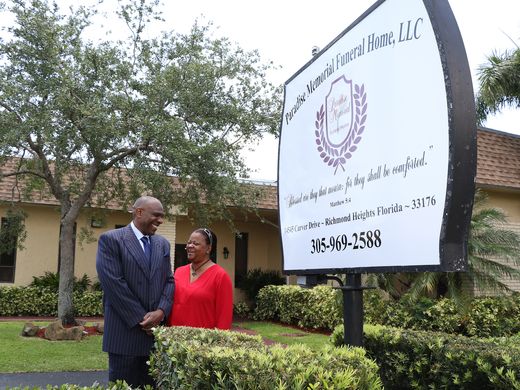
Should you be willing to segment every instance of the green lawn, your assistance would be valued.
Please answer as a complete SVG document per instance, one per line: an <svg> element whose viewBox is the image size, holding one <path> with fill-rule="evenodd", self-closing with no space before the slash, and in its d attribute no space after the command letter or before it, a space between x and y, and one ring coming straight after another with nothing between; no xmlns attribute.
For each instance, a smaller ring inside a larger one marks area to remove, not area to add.
<svg viewBox="0 0 520 390"><path fill-rule="evenodd" d="M289 345L294 344L304 344L312 349L317 350L326 345L330 345L329 336L317 333L311 333L296 329L292 327L288 327L270 322L261 322L249 321L247 322L241 322L234 325L236 325L243 328L255 331L263 337L278 343Z"/></svg>
<svg viewBox="0 0 520 390"><path fill-rule="evenodd" d="M0 369L0 373L25 372L77 371L100 370L108 370L108 359L107 354L101 351L102 336L89 336L80 341L50 341L35 337L21 337L24 322L0 322ZM35 322L38 326L43 326L48 323Z"/></svg>
<svg viewBox="0 0 520 390"><path fill-rule="evenodd" d="M50 341L35 337L22 337L21 332L23 328L24 322L0 322L0 369L0 373L27 372L75 371L108 370L108 357L101 349L102 336L89 336L80 341ZM307 333L291 327L287 327L268 322L251 322L237 322L237 326L255 331L263 337L270 340L287 345L299 343L308 345L311 349L319 349L328 343L328 336L314 333ZM46 326L46 322L34 322L40 326Z"/></svg>

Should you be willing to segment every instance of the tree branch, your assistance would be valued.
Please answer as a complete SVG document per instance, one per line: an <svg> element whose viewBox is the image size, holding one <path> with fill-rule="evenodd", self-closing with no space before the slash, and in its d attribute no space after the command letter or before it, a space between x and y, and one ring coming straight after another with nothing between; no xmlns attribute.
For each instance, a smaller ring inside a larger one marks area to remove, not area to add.
<svg viewBox="0 0 520 390"><path fill-rule="evenodd" d="M1 101L0 102L0 106L7 110L9 112L15 114L18 121L18 122L22 123L23 121L20 115L13 109L8 105Z"/></svg>
<svg viewBox="0 0 520 390"><path fill-rule="evenodd" d="M1 176L4 177L10 177L14 176L16 177L22 175L27 175L27 174L36 176L46 180L46 176L41 173L36 171L28 170L23 170L19 171L13 172L3 174L2 172Z"/></svg>

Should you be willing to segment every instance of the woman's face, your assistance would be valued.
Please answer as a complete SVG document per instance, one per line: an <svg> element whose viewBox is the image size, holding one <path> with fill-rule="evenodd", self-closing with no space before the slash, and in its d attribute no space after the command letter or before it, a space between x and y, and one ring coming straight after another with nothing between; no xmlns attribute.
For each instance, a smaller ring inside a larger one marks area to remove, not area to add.
<svg viewBox="0 0 520 390"><path fill-rule="evenodd" d="M201 233L197 232L193 232L190 236L186 246L187 253L187 257L190 262L198 262L203 261L209 258L209 254L211 249L210 245L208 245L206 241L206 237Z"/></svg>

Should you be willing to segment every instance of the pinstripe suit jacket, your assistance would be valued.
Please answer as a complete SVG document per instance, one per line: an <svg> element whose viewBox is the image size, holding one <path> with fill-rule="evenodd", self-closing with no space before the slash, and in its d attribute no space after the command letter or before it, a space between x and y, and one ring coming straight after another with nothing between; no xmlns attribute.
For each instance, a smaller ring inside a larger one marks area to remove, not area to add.
<svg viewBox="0 0 520 390"><path fill-rule="evenodd" d="M170 244L165 238L155 235L150 237L151 245L151 266L150 266L139 241L133 232L131 226L109 231L101 235L99 239L96 260L97 273L103 289L104 317L103 351L122 355L141 356L148 356L153 344L153 337L146 334L139 325L146 313L158 309L162 309L167 319L171 309L174 289L174 281L172 275L170 255Z"/></svg>

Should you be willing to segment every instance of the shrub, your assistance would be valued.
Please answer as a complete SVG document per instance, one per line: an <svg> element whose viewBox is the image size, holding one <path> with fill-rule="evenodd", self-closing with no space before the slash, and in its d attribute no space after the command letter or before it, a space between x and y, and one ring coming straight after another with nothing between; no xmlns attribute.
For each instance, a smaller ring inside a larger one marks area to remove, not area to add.
<svg viewBox="0 0 520 390"><path fill-rule="evenodd" d="M510 336L520 332L520 306L520 294L516 293L509 296L478 298L473 299L467 311L463 312L457 308L453 300L445 298L435 300L426 298L422 298L413 304L404 299L398 301L386 300L376 290L364 293L365 307L364 318L367 323L418 330L428 330L468 336L487 337Z"/></svg>
<svg viewBox="0 0 520 390"><path fill-rule="evenodd" d="M48 288L24 287L0 287L0 316L56 316L57 312L58 292Z"/></svg>
<svg viewBox="0 0 520 390"><path fill-rule="evenodd" d="M83 274L83 276L79 279L78 280L75 276L74 279L74 284L73 289L74 291L83 292L87 291L91 285L91 281L87 274Z"/></svg>
<svg viewBox="0 0 520 390"><path fill-rule="evenodd" d="M406 299L395 301L384 297L379 290L364 292L364 319L367 324L377 324L414 330L434 331L476 337L493 337L510 336L520 332L520 294L516 293L506 297L474 298L466 312L461 312L453 301L447 298L437 299L422 298L413 304ZM260 320L272 320L308 328L331 330L343 321L341 293L329 286L321 285L308 290L297 286L266 286L260 290L253 318Z"/></svg>
<svg viewBox="0 0 520 390"><path fill-rule="evenodd" d="M77 316L91 317L92 316L103 316L103 307L102 300L103 294L99 291L93 291L79 292L75 291L73 294L73 300L74 314Z"/></svg>
<svg viewBox="0 0 520 390"><path fill-rule="evenodd" d="M436 332L424 332L369 325L364 328L364 343L368 356L373 357L381 368L381 377L386 389L436 388L499 389L509 389L520 388L520 346L517 339L512 339L507 343L508 347L504 348L504 339L500 342L452 335ZM343 345L343 326L338 326L330 337L335 346Z"/></svg>
<svg viewBox="0 0 520 390"><path fill-rule="evenodd" d="M92 284L91 289L94 291L102 291L102 287L100 281L98 280L93 283Z"/></svg>
<svg viewBox="0 0 520 390"><path fill-rule="evenodd" d="M0 287L0 316L57 316L58 308L58 291L45 287ZM89 292L74 291L73 296L73 304L76 316L99 316L103 314L102 301L102 292L93 291Z"/></svg>
<svg viewBox="0 0 520 390"><path fill-rule="evenodd" d="M150 360L151 369L160 389L180 388L185 389L305 389L309 388L362 389L382 389L381 382L377 372L377 365L365 356L365 350L358 348L335 348L331 347L318 351L313 351L302 345L283 347L266 347L259 336L251 336L234 332L193 328L173 327L169 328L159 328L155 331L156 349Z"/></svg>
<svg viewBox="0 0 520 390"><path fill-rule="evenodd" d="M46 271L43 276L33 277L33 281L28 285L31 287L48 288L54 291L59 291L59 273L54 273ZM84 274L79 280L74 276L73 283L73 291L85 292L91 285L91 281L88 275Z"/></svg>
<svg viewBox="0 0 520 390"><path fill-rule="evenodd" d="M33 281L28 285L31 287L42 288L46 288L50 289L54 291L58 291L59 287L59 274L46 271L43 276L33 276Z"/></svg>
<svg viewBox="0 0 520 390"><path fill-rule="evenodd" d="M471 309L464 322L465 332L468 336L486 337L501 336L509 336L514 335L520 332L520 294L516 293L511 296L505 297L482 298L476 299L472 302Z"/></svg>
<svg viewBox="0 0 520 390"><path fill-rule="evenodd" d="M239 278L237 281L236 287L241 289L244 291L247 298L251 303L255 304L258 293L262 287L270 285L282 285L286 283L285 278L281 276L278 271L267 271L256 268L248 271L246 275Z"/></svg>
<svg viewBox="0 0 520 390"><path fill-rule="evenodd" d="M260 290L254 315L254 318L260 320L273 320L305 328L333 330L335 326L342 322L341 305L338 303L337 296L340 292L328 286L317 286L311 289L304 288L297 286L267 286Z"/></svg>
<svg viewBox="0 0 520 390"><path fill-rule="evenodd" d="M249 306L244 302L240 302L238 303L233 305L233 312L235 317L242 319L246 319L250 318L251 314L251 310Z"/></svg>

